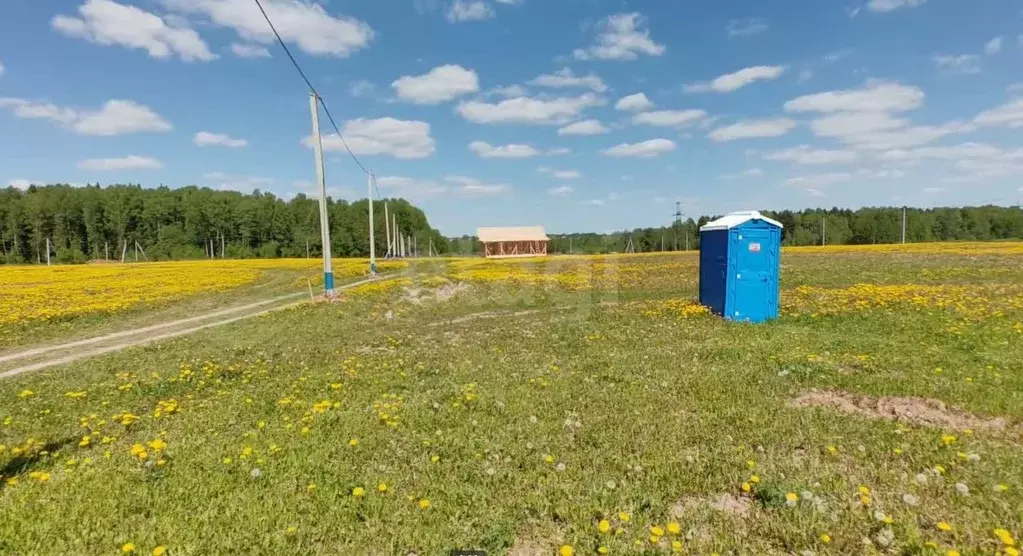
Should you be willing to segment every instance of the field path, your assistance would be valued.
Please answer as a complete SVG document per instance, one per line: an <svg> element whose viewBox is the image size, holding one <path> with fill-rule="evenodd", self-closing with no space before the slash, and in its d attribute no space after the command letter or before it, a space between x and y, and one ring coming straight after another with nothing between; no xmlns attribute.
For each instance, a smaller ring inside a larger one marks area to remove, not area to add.
<svg viewBox="0 0 1023 556"><path fill-rule="evenodd" d="M20 366L0 371L1 379L126 349L131 347L186 335L205 329L228 324L300 304L306 301L291 301L310 294L306 292L296 292L203 314L149 326L121 331L96 337L60 344L54 344L0 356L0 370L13 361L20 361ZM396 278L397 274L384 277L370 278L337 287L338 291L371 282Z"/></svg>

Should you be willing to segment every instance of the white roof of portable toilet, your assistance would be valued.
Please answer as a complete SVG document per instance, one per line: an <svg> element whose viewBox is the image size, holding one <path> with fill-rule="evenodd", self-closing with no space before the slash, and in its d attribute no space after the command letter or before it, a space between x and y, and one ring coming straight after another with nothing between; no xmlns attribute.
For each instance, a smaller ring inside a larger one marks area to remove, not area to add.
<svg viewBox="0 0 1023 556"><path fill-rule="evenodd" d="M700 228L700 231L706 231L730 229L740 225L751 220L762 220L779 228L783 228L783 225L778 221L765 217L758 211L741 211L731 213L716 220L709 222Z"/></svg>

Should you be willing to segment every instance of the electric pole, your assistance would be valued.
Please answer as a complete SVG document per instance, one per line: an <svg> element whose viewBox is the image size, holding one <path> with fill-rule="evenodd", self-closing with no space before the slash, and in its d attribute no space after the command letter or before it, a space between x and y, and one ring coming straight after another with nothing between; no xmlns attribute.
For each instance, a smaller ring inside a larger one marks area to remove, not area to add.
<svg viewBox="0 0 1023 556"><path fill-rule="evenodd" d="M322 248L323 254L324 286L325 295L332 296L334 292L334 284L332 268L330 238L328 223L327 201L321 139L318 114L318 98L315 92L310 92L310 105L312 124L313 143L315 159L317 180L320 192L319 206Z"/></svg>
<svg viewBox="0 0 1023 556"><path fill-rule="evenodd" d="M906 244L906 220L907 214L906 207L903 207L902 214L902 235L901 233L902 244Z"/></svg>
<svg viewBox="0 0 1023 556"><path fill-rule="evenodd" d="M385 200L384 206L385 210L385 229L387 245L387 252L384 258L388 258L392 255L391 251L392 249L391 242L391 232L390 219L388 209L388 204Z"/></svg>
<svg viewBox="0 0 1023 556"><path fill-rule="evenodd" d="M368 187L368 197L367 197L369 208L369 239L370 261L370 275L374 277L377 273L377 269L375 251L374 209L373 188L375 176L371 171L367 179Z"/></svg>

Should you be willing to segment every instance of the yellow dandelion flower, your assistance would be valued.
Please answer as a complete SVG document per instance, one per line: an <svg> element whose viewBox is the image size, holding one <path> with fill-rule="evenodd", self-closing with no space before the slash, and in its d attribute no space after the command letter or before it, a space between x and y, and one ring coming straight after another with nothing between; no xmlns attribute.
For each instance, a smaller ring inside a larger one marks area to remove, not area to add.
<svg viewBox="0 0 1023 556"><path fill-rule="evenodd" d="M151 553L152 556L165 556L167 553L167 548L161 545L154 548Z"/></svg>
<svg viewBox="0 0 1023 556"><path fill-rule="evenodd" d="M355 487L352 491L352 495L357 498L361 498L361 497L365 496L365 491L363 487Z"/></svg>
<svg viewBox="0 0 1023 556"><path fill-rule="evenodd" d="M307 491L310 492L317 490L315 489L317 488L315 483L311 483L307 485Z"/></svg>
<svg viewBox="0 0 1023 556"><path fill-rule="evenodd" d="M424 498L424 499L419 500L418 505L421 510L426 510L430 507L431 503L428 499Z"/></svg>
<svg viewBox="0 0 1023 556"><path fill-rule="evenodd" d="M752 475L749 480L750 483L754 484L758 484L760 483L760 479L758 475Z"/></svg>
<svg viewBox="0 0 1023 556"><path fill-rule="evenodd" d="M136 549L135 545L134 544L129 542L130 543L126 543L121 547L121 551L124 553L133 553Z"/></svg>
<svg viewBox="0 0 1023 556"><path fill-rule="evenodd" d="M828 453L832 455L833 455L837 454L838 450L836 446L832 445L827 446L827 448Z"/></svg>
<svg viewBox="0 0 1023 556"><path fill-rule="evenodd" d="M149 447L156 452L160 452L164 451L167 447L167 443L163 440L158 438L148 443Z"/></svg>
<svg viewBox="0 0 1023 556"><path fill-rule="evenodd" d="M788 492L786 495L786 501L789 503L794 503L798 501L799 497L796 493L792 492Z"/></svg>
<svg viewBox="0 0 1023 556"><path fill-rule="evenodd" d="M863 486L862 485L858 487L858 492L862 495L869 495L870 491L869 487Z"/></svg>
<svg viewBox="0 0 1023 556"><path fill-rule="evenodd" d="M674 540L671 544L673 552L679 552L681 551L683 546L682 542L678 540Z"/></svg>
<svg viewBox="0 0 1023 556"><path fill-rule="evenodd" d="M90 445L91 443L91 437L87 436L83 436L78 445L81 447L86 447Z"/></svg>
<svg viewBox="0 0 1023 556"><path fill-rule="evenodd" d="M946 434L941 436L941 443L946 446L949 446L957 441L957 437L953 435Z"/></svg>
<svg viewBox="0 0 1023 556"><path fill-rule="evenodd" d="M389 487L386 483L380 483L377 487L377 491L381 493L386 493Z"/></svg>
<svg viewBox="0 0 1023 556"><path fill-rule="evenodd" d="M350 447L354 447L358 446L359 442L360 441L356 438L352 438L348 443Z"/></svg>
<svg viewBox="0 0 1023 556"><path fill-rule="evenodd" d="M229 457L225 457L222 459L222 463L225 465L229 465L232 463L233 459Z"/></svg>
<svg viewBox="0 0 1023 556"><path fill-rule="evenodd" d="M650 527L650 532L652 536L660 537L664 535L665 533L664 529L659 526L655 525L654 525Z"/></svg>
<svg viewBox="0 0 1023 556"><path fill-rule="evenodd" d="M431 462L434 463L438 463L440 459L440 456L438 455L435 455L431 456Z"/></svg>
<svg viewBox="0 0 1023 556"><path fill-rule="evenodd" d="M751 490L751 484L748 482L743 482L741 485L741 491L745 493L749 493Z"/></svg>
<svg viewBox="0 0 1023 556"><path fill-rule="evenodd" d="M1014 547L1008 546L1004 548L1004 552L1005 556L1020 556L1020 551Z"/></svg>
<svg viewBox="0 0 1023 556"><path fill-rule="evenodd" d="M996 528L993 532L994 535L999 538L1001 543L1006 546L1015 546L1015 541L1013 537L1009 531L1003 528Z"/></svg>
<svg viewBox="0 0 1023 556"><path fill-rule="evenodd" d="M826 533L820 535L819 539L822 544L829 544L832 540L830 536Z"/></svg>
<svg viewBox="0 0 1023 556"><path fill-rule="evenodd" d="M679 523L675 522L671 522L666 525L667 532L673 535L678 535L681 529Z"/></svg>
<svg viewBox="0 0 1023 556"><path fill-rule="evenodd" d="M559 550L559 556L574 556L574 548L570 545L562 545Z"/></svg>
<svg viewBox="0 0 1023 556"><path fill-rule="evenodd" d="M298 529L296 526L288 526L286 530L286 534L290 536L292 536L296 534Z"/></svg>
<svg viewBox="0 0 1023 556"><path fill-rule="evenodd" d="M948 522L944 521L939 521L936 525L937 529L943 532L948 532L952 531L952 526Z"/></svg>
<svg viewBox="0 0 1023 556"><path fill-rule="evenodd" d="M626 523L630 521L631 520L631 516L629 513L625 512L619 512L618 517L618 518L621 522Z"/></svg>
<svg viewBox="0 0 1023 556"><path fill-rule="evenodd" d="M957 550L953 549L949 549L945 554L945 556L961 556L961 553Z"/></svg>
<svg viewBox="0 0 1023 556"><path fill-rule="evenodd" d="M603 534L607 534L611 529L611 525L609 521L605 519L600 520L597 526L599 532Z"/></svg>
<svg viewBox="0 0 1023 556"><path fill-rule="evenodd" d="M599 546L597 550L598 554L605 555L609 553L609 548L605 546Z"/></svg>

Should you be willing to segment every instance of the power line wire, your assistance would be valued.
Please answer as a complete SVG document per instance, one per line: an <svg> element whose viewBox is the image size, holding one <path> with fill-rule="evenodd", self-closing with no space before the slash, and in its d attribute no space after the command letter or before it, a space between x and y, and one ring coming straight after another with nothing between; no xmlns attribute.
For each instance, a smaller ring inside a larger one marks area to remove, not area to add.
<svg viewBox="0 0 1023 556"><path fill-rule="evenodd" d="M309 89L315 95L323 109L331 125L335 131L349 155L362 171L368 175L371 174L356 156L348 145L322 97L317 91L301 68L278 32L259 0L254 0L260 11L271 29L277 40Z"/></svg>

